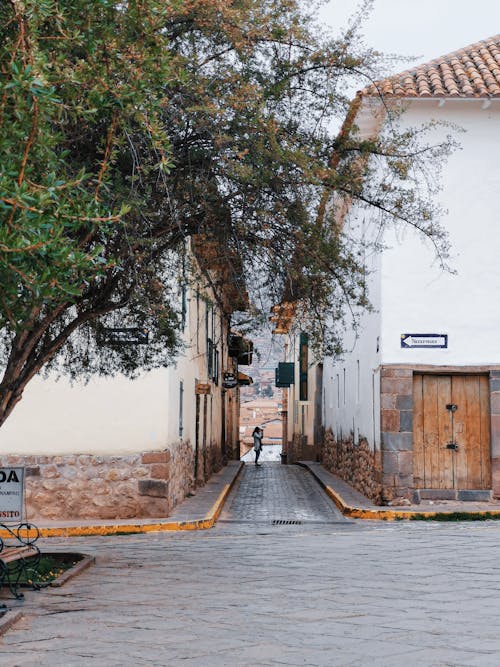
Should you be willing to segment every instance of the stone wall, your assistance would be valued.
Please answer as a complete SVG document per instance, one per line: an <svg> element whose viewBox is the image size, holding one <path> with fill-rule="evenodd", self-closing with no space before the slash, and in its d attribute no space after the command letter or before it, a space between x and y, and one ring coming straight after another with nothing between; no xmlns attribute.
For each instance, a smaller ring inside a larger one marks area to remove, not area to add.
<svg viewBox="0 0 500 667"><path fill-rule="evenodd" d="M170 448L171 458L169 463L170 467L169 487L170 511L177 505L184 500L187 494L193 491L194 487L194 449L189 441L182 441Z"/></svg>
<svg viewBox="0 0 500 667"><path fill-rule="evenodd" d="M382 367L381 372L380 418L381 422L381 451L371 452L366 442L361 440L359 446L355 447L351 439L340 443L336 443L331 432L326 434L323 450L323 464L376 502L394 504L404 504L405 500L414 500L413 454L413 372L426 372L412 367ZM500 370L489 369L492 469L492 487L494 497L500 497ZM450 373L454 370L458 371L477 372L473 367L466 369L445 367L442 372ZM483 499L482 494L473 499L479 500ZM443 496L443 489L437 497ZM480 372L488 372L484 367Z"/></svg>
<svg viewBox="0 0 500 667"><path fill-rule="evenodd" d="M180 442L163 451L153 451L124 456L73 455L67 456L0 456L0 466L24 466L26 470L26 497L27 519L35 521L42 519L120 519L154 517L158 518L168 516L172 510L193 488L194 459L192 445L188 442ZM210 465L215 464L210 473L216 468L215 456L210 455Z"/></svg>
<svg viewBox="0 0 500 667"><path fill-rule="evenodd" d="M203 486L213 473L221 469L225 463L224 463L220 447L213 442L212 443L199 448L198 457L196 480L195 487ZM194 475L195 457L194 450L192 456L192 475Z"/></svg>
<svg viewBox="0 0 500 667"><path fill-rule="evenodd" d="M397 498L411 498L414 484L413 479L413 368L397 368L383 367L381 371L381 430L384 498L387 502Z"/></svg>
<svg viewBox="0 0 500 667"><path fill-rule="evenodd" d="M288 442L287 453L287 463L295 463L303 458L302 454L304 446L307 444L307 437L298 433L294 433L292 441Z"/></svg>
<svg viewBox="0 0 500 667"><path fill-rule="evenodd" d="M383 504L384 500L382 482L382 466L380 451L371 451L366 438L360 438L359 444L355 445L352 436L347 440L337 441L330 429L324 435L322 451L322 463L324 467L337 475L371 500L376 504Z"/></svg>

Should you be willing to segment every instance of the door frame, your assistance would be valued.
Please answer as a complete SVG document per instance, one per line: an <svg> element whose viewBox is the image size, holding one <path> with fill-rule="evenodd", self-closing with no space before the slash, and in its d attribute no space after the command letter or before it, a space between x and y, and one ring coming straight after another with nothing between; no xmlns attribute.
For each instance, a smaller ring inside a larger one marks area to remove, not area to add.
<svg viewBox="0 0 500 667"><path fill-rule="evenodd" d="M448 497L471 501L489 500L492 496L500 498L500 364L489 366L433 366L425 364L414 365L406 364L388 364L380 366L380 435L382 462L382 480L385 498L389 500L396 497L418 498L413 480L413 374L462 375L483 375L488 377L489 385L490 432L491 488L485 491L463 490L451 490ZM444 499L445 494L438 490L435 497Z"/></svg>
<svg viewBox="0 0 500 667"><path fill-rule="evenodd" d="M413 433L413 462L414 484L420 490L444 490L445 495L465 490L483 491L491 489L491 456L490 409L488 375L483 373L415 373L413 375L414 404Z"/></svg>

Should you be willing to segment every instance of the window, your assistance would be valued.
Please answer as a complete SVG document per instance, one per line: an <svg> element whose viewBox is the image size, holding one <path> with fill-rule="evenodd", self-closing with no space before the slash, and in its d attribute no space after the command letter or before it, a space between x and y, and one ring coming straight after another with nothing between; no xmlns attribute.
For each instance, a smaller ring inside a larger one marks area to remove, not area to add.
<svg viewBox="0 0 500 667"><path fill-rule="evenodd" d="M179 386L179 438L183 438L183 401L184 389L184 385L183 381L180 381Z"/></svg>
<svg viewBox="0 0 500 667"><path fill-rule="evenodd" d="M187 317L187 283L188 283L186 275L186 256L187 255L183 254L182 259L182 265L180 286L181 306L181 325L183 330L185 329Z"/></svg>
<svg viewBox="0 0 500 667"><path fill-rule="evenodd" d="M210 320L211 306L207 303L205 307L205 335L207 340L211 338L211 331Z"/></svg>
<svg viewBox="0 0 500 667"><path fill-rule="evenodd" d="M211 338L207 338L206 352L207 358L207 372L208 378L211 378L213 373L213 350L214 346L213 342Z"/></svg>
<svg viewBox="0 0 500 667"><path fill-rule="evenodd" d="M219 373L219 352L216 346L213 342L211 338L207 338L207 372L208 378L218 385Z"/></svg>
<svg viewBox="0 0 500 667"><path fill-rule="evenodd" d="M213 355L212 374L211 378L214 383L218 385L219 377L219 352L214 344L213 351Z"/></svg>
<svg viewBox="0 0 500 667"><path fill-rule="evenodd" d="M211 305L207 303L205 310L205 326L206 348L206 353L207 373L208 379L212 379L214 364L214 354L213 331L212 333L213 325L213 314Z"/></svg>
<svg viewBox="0 0 500 667"><path fill-rule="evenodd" d="M299 340L299 399L302 401L308 401L308 335L301 332Z"/></svg>

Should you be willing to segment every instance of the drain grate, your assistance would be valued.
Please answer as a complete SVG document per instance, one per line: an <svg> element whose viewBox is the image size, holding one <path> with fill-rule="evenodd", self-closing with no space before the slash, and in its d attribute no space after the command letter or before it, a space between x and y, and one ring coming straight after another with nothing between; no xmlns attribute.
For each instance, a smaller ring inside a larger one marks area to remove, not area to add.
<svg viewBox="0 0 500 667"><path fill-rule="evenodd" d="M303 522L299 520L273 520L271 525L302 525Z"/></svg>

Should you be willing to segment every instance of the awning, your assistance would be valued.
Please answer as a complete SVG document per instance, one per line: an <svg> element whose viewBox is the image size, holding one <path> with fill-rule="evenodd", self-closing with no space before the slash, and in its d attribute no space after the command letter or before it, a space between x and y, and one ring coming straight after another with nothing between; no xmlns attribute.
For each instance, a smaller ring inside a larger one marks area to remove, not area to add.
<svg viewBox="0 0 500 667"><path fill-rule="evenodd" d="M253 384L253 379L248 375L238 371L238 384L241 386L247 386Z"/></svg>
<svg viewBox="0 0 500 667"><path fill-rule="evenodd" d="M229 356L237 359L238 365L252 365L253 342L240 334L233 332L229 333L229 341L228 350Z"/></svg>

